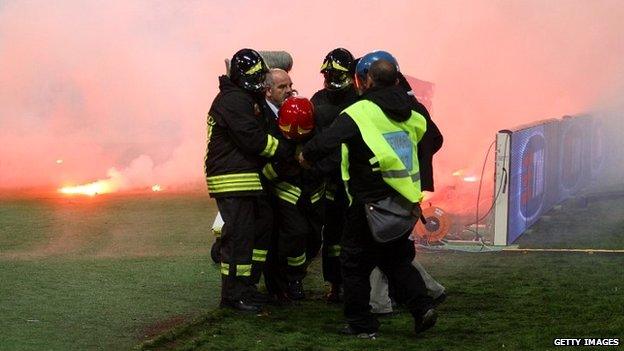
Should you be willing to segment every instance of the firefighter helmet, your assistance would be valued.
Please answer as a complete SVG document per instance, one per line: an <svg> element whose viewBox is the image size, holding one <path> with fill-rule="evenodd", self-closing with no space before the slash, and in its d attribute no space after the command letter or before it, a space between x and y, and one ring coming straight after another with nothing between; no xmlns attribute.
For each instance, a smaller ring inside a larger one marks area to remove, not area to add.
<svg viewBox="0 0 624 351"><path fill-rule="evenodd" d="M259 92L263 90L264 86L265 75L269 71L267 66L263 59L258 52L252 49L242 49L235 53L230 62L230 69L229 76L233 83L246 90L253 92Z"/></svg>
<svg viewBox="0 0 624 351"><path fill-rule="evenodd" d="M312 103L306 98L295 96L293 96L286 99L283 103L278 114L279 115L278 120L279 128L282 133L287 139L298 140L304 139L309 136L314 128L314 109Z"/></svg>
<svg viewBox="0 0 624 351"><path fill-rule="evenodd" d="M329 52L326 56L321 67L321 72L324 76L324 85L327 90L337 90L342 89L350 85L352 81L351 78L353 70L352 69L354 58L352 54L347 50L343 48L338 48Z"/></svg>

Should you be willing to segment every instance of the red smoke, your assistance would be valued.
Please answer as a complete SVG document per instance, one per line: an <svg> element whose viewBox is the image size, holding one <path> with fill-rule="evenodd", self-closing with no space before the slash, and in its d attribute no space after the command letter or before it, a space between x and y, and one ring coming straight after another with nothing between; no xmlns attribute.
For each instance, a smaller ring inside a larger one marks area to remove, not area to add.
<svg viewBox="0 0 624 351"><path fill-rule="evenodd" d="M203 188L202 164L205 147L205 115L217 90L217 76L224 71L223 59L244 46L264 50L288 50L294 58L293 82L301 94L308 97L321 87L320 64L326 52L342 45L358 56L376 48L389 51L397 57L404 73L435 83L432 115L445 136L445 145L435 159L437 195L457 211L467 210L477 202L475 184L464 187L464 182L451 174L460 169L468 176L480 176L484 155L497 130L531 121L586 111L622 88L624 47L622 41L624 8L619 1L562 0L558 1L389 1L380 8L378 1L311 2L237 0L225 3L148 1L122 2L79 1L2 3L0 12L0 189L39 187L55 188L68 183L84 183L105 178L112 166L125 177L124 189L148 188L156 182L166 189L189 187ZM483 189L491 195L491 166Z"/></svg>

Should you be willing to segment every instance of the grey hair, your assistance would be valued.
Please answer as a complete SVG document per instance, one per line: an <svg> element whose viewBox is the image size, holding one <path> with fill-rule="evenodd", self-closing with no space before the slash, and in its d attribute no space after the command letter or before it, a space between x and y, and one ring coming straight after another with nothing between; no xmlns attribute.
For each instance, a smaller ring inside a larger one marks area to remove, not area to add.
<svg viewBox="0 0 624 351"><path fill-rule="evenodd" d="M264 84L265 89L268 89L273 87L274 86L273 73L278 72L282 72L286 74L288 73L284 70L279 68L271 68L269 72L269 73L266 74Z"/></svg>

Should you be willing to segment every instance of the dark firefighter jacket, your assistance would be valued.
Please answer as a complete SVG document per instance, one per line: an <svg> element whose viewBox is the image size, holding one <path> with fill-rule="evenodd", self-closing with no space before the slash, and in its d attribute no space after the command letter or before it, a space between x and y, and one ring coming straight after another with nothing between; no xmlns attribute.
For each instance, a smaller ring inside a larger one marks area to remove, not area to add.
<svg viewBox="0 0 624 351"><path fill-rule="evenodd" d="M207 153L205 159L205 170L208 188L211 197L252 195L262 193L263 188L260 178L261 169L268 159L286 158L291 156L294 150L267 133L267 123L257 100L250 94L233 84L227 76L220 76L219 81L219 87L220 91L213 102L207 117L208 131Z"/></svg>
<svg viewBox="0 0 624 351"><path fill-rule="evenodd" d="M333 123L340 113L343 110L358 100L358 96L353 85L345 89L337 91L333 91L326 89L319 90L312 96L311 101L314 105L315 109L315 133L321 133ZM341 156L340 147L323 159L315 163L315 167L325 174L329 176L330 182L340 184L342 183L340 176L340 164Z"/></svg>
<svg viewBox="0 0 624 351"><path fill-rule="evenodd" d="M339 115L341 111L357 101L359 97L353 85L351 85L345 89L336 91L325 89L319 90L312 96L311 101L315 107L315 112L316 134L321 133L331 125ZM326 198L332 201L342 202L347 200L340 172L341 154L340 147L336 150L323 159L315 163L314 167L324 174L327 178L327 185ZM342 215L340 212L333 215Z"/></svg>
<svg viewBox="0 0 624 351"><path fill-rule="evenodd" d="M358 100L358 96L354 86L350 84L350 86L346 88L341 90L335 91L324 89L318 91L312 96L310 100L314 105L316 107L324 105L330 105L335 106L341 111L350 105ZM327 126L332 123L336 116L330 120L326 121L319 121Z"/></svg>

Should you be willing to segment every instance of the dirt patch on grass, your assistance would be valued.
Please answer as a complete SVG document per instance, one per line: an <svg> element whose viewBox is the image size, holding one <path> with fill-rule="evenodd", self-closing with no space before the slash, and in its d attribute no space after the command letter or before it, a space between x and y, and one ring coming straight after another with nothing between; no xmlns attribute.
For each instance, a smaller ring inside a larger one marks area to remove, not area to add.
<svg viewBox="0 0 624 351"><path fill-rule="evenodd" d="M176 315L163 320L161 320L146 326L140 330L139 335L139 339L144 340L149 340L164 333L184 324L185 323L190 320L191 317L186 315Z"/></svg>

